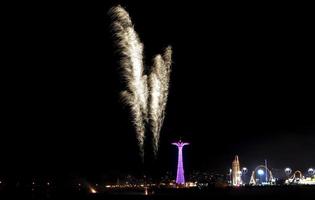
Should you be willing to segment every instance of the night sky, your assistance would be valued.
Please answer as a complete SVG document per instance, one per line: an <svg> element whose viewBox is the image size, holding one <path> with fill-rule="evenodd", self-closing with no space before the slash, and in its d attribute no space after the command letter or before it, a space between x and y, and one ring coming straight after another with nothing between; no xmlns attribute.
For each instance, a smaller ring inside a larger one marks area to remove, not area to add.
<svg viewBox="0 0 315 200"><path fill-rule="evenodd" d="M1 75L1 105L0 174L39 175L67 175L71 174L87 176L116 172L129 173L139 173L141 167L135 135L128 107L123 105L119 93L124 87L119 69L119 57L113 41L108 12L109 8L120 3L130 14L144 46L146 63L151 66L153 56L170 44L174 51L169 98L164 125L162 129L160 152L156 165L163 171L175 171L176 159L176 148L169 143L181 138L192 143L184 151L187 171L200 170L227 171L235 154L239 154L241 164L251 169L267 160L271 167L281 169L288 166L303 170L315 165L314 43L313 15L308 9L293 5L268 5L212 4L194 1L190 3L171 3L165 0L142 3L134 1L109 1L99 4L31 4L5 5L4 29Z"/></svg>

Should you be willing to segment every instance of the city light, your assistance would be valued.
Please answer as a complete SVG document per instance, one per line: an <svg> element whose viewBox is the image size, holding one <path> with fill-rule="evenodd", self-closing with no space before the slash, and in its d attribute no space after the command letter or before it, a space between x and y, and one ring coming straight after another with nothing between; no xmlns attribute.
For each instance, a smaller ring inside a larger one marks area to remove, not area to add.
<svg viewBox="0 0 315 200"><path fill-rule="evenodd" d="M92 187L90 187L90 193L94 194L98 192Z"/></svg>
<svg viewBox="0 0 315 200"><path fill-rule="evenodd" d="M292 172L291 168L287 167L288 168L284 168L286 169L284 170L286 174L286 175L290 175Z"/></svg>
<svg viewBox="0 0 315 200"><path fill-rule="evenodd" d="M248 171L249 170L245 167L243 167L242 170L242 174L245 175Z"/></svg>
<svg viewBox="0 0 315 200"><path fill-rule="evenodd" d="M265 170L260 169L257 171L258 175L263 176L265 172L263 171Z"/></svg>

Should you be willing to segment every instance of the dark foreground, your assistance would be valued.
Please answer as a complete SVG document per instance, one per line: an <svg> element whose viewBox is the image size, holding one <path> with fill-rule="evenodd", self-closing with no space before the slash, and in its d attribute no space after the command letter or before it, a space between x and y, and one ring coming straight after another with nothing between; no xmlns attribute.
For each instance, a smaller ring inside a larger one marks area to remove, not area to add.
<svg viewBox="0 0 315 200"><path fill-rule="evenodd" d="M24 199L56 199L101 200L125 200L133 199L142 200L154 200L175 199L173 200L182 199L222 199L226 198L241 199L245 200L249 199L253 200L260 199L280 199L285 198L302 200L304 198L311 199L315 199L315 186L274 186L270 187L256 187L226 188L188 189L159 189L154 191L154 194L144 195L144 192L140 190L138 191L125 190L119 191L106 191L94 194L82 192L83 193L75 193L57 192L48 194L28 192L18 193L12 193L8 192L0 194L0 199L11 199L15 198Z"/></svg>

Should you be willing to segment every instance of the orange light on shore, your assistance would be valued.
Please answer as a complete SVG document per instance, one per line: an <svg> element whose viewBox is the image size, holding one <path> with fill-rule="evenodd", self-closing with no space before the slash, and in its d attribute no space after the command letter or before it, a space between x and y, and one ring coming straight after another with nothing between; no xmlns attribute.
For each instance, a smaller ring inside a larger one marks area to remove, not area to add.
<svg viewBox="0 0 315 200"><path fill-rule="evenodd" d="M94 189L95 188L90 187L90 193L94 194L98 192Z"/></svg>

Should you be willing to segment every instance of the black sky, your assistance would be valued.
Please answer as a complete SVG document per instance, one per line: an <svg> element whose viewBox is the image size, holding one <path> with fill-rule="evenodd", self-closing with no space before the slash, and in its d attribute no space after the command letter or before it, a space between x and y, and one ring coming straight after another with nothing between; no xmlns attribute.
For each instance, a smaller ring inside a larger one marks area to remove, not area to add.
<svg viewBox="0 0 315 200"><path fill-rule="evenodd" d="M314 45L313 14L306 5L269 5L209 4L202 1L191 3L171 3L167 1L152 1L145 3L126 1L107 1L99 4L62 4L6 5L7 14L5 14L1 76L2 82L2 120L0 146L1 162L0 166L1 174L11 173L16 174L105 174L113 171L134 172L140 167L135 135L131 122L128 108L122 105L119 94L124 87L119 71L119 58L114 45L107 10L119 3L128 10L135 24L135 28L144 44L146 63L151 65L151 58L169 44L173 46L174 54L169 101L164 125L161 135L161 151L157 164L163 171L174 170L176 151L169 143L180 137L192 143L186 150L187 172L197 169L227 170L234 154L239 154L242 164L252 168L268 159L271 166L278 169L289 166L303 170L315 164L314 66Z"/></svg>

